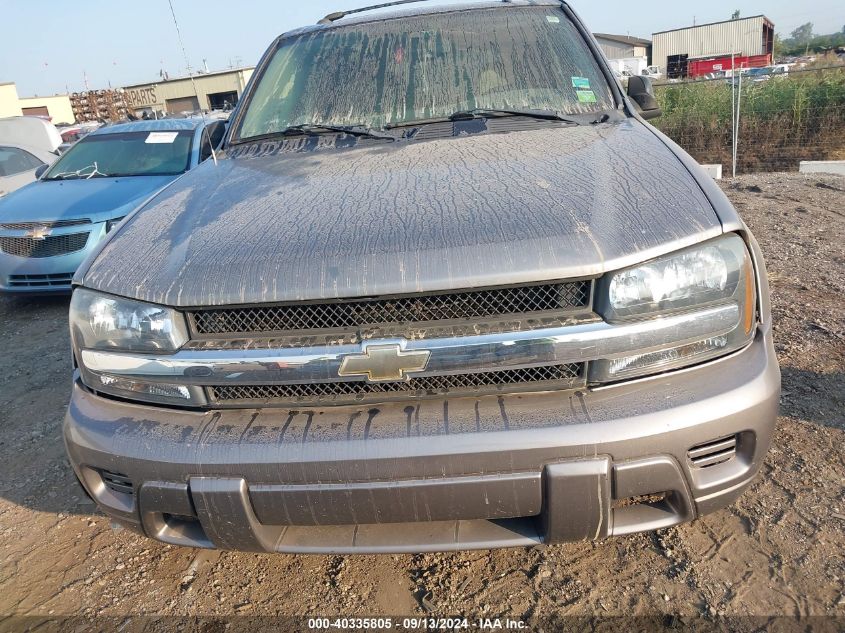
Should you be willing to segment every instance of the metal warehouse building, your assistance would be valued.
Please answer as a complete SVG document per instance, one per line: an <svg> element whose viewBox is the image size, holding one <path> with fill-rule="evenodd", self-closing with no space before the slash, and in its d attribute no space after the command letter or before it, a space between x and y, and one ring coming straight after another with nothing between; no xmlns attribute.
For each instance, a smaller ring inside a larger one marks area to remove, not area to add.
<svg viewBox="0 0 845 633"><path fill-rule="evenodd" d="M0 83L0 118L25 115L34 116L47 116L55 125L66 124L71 124L75 122L75 118L68 95L57 95L42 97L18 97L16 84L12 82Z"/></svg>
<svg viewBox="0 0 845 633"><path fill-rule="evenodd" d="M731 56L746 59L737 61L736 66L771 65L775 33L773 23L763 15L695 26L654 33L652 37L652 63L665 69L669 78L680 78L690 75L690 62L701 60L726 58L728 65L721 69L729 69Z"/></svg>
<svg viewBox="0 0 845 633"><path fill-rule="evenodd" d="M124 86L124 97L127 107L136 114L155 111L173 113L202 110L221 109L227 104L232 105L236 104L253 72L253 68L241 68L230 70L198 74L190 77L168 79L153 83Z"/></svg>
<svg viewBox="0 0 845 633"><path fill-rule="evenodd" d="M593 33L594 37L607 58L614 59L641 57L648 59L650 58L652 44L650 40L623 35L619 35L600 33Z"/></svg>

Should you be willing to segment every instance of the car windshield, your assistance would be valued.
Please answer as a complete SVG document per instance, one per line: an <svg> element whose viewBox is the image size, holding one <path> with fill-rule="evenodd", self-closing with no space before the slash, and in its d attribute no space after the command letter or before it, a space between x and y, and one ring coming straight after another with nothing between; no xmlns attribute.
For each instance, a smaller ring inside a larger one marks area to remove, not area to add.
<svg viewBox="0 0 845 633"><path fill-rule="evenodd" d="M539 110L567 114L587 114L615 107L610 88L580 33L559 7L532 7L464 10L405 17L319 30L281 40L255 87L237 133L238 140L268 136L294 126L326 124L378 128L429 119L445 118L455 113L470 110Z"/></svg>
<svg viewBox="0 0 845 633"><path fill-rule="evenodd" d="M46 175L46 179L60 179L117 176L172 175L184 172L188 169L193 132L188 130L170 131L125 132L89 135L79 141L58 160Z"/></svg>
<svg viewBox="0 0 845 633"><path fill-rule="evenodd" d="M766 75L770 73L770 70L767 68L754 68L750 70L749 69L748 74L751 75L755 76L760 75Z"/></svg>

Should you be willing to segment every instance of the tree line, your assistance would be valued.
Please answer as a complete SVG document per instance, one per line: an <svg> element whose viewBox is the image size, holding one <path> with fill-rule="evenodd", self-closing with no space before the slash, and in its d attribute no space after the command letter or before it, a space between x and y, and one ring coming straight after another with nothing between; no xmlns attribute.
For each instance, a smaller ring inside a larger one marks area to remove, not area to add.
<svg viewBox="0 0 845 633"><path fill-rule="evenodd" d="M775 56L793 56L830 51L845 46L845 26L838 32L825 35L815 34L812 23L808 22L798 27L792 31L789 38L782 38L778 35L775 42Z"/></svg>

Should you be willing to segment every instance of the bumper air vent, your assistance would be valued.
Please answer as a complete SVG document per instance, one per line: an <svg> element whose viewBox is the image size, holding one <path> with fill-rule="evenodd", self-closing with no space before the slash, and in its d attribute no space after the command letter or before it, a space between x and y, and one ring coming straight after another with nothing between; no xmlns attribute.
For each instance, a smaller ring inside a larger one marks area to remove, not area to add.
<svg viewBox="0 0 845 633"><path fill-rule="evenodd" d="M99 472L105 486L113 492L130 495L133 494L133 486L132 482L127 476L103 470Z"/></svg>
<svg viewBox="0 0 845 633"><path fill-rule="evenodd" d="M727 438L723 438L695 446L689 449L688 454L688 458L694 468L703 469L727 462L736 456L737 442L737 436L732 436Z"/></svg>
<svg viewBox="0 0 845 633"><path fill-rule="evenodd" d="M56 287L65 287L70 288L72 282L73 272L69 273L43 274L32 274L10 275L8 278L8 286L13 287L45 288Z"/></svg>

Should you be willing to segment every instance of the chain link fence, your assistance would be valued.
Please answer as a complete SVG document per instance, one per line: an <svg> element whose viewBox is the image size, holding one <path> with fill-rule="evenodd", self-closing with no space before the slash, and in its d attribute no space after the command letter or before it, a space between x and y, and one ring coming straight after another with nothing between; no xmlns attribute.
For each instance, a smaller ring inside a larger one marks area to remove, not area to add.
<svg viewBox="0 0 845 633"><path fill-rule="evenodd" d="M845 65L836 65L792 71L786 76L773 76L759 81L752 75L743 74L741 88L737 78L719 78L655 85L655 93L664 115L653 123L702 164L722 164L725 175L733 172L734 136L736 132L736 173L771 171L797 171L801 160L845 160Z"/></svg>

